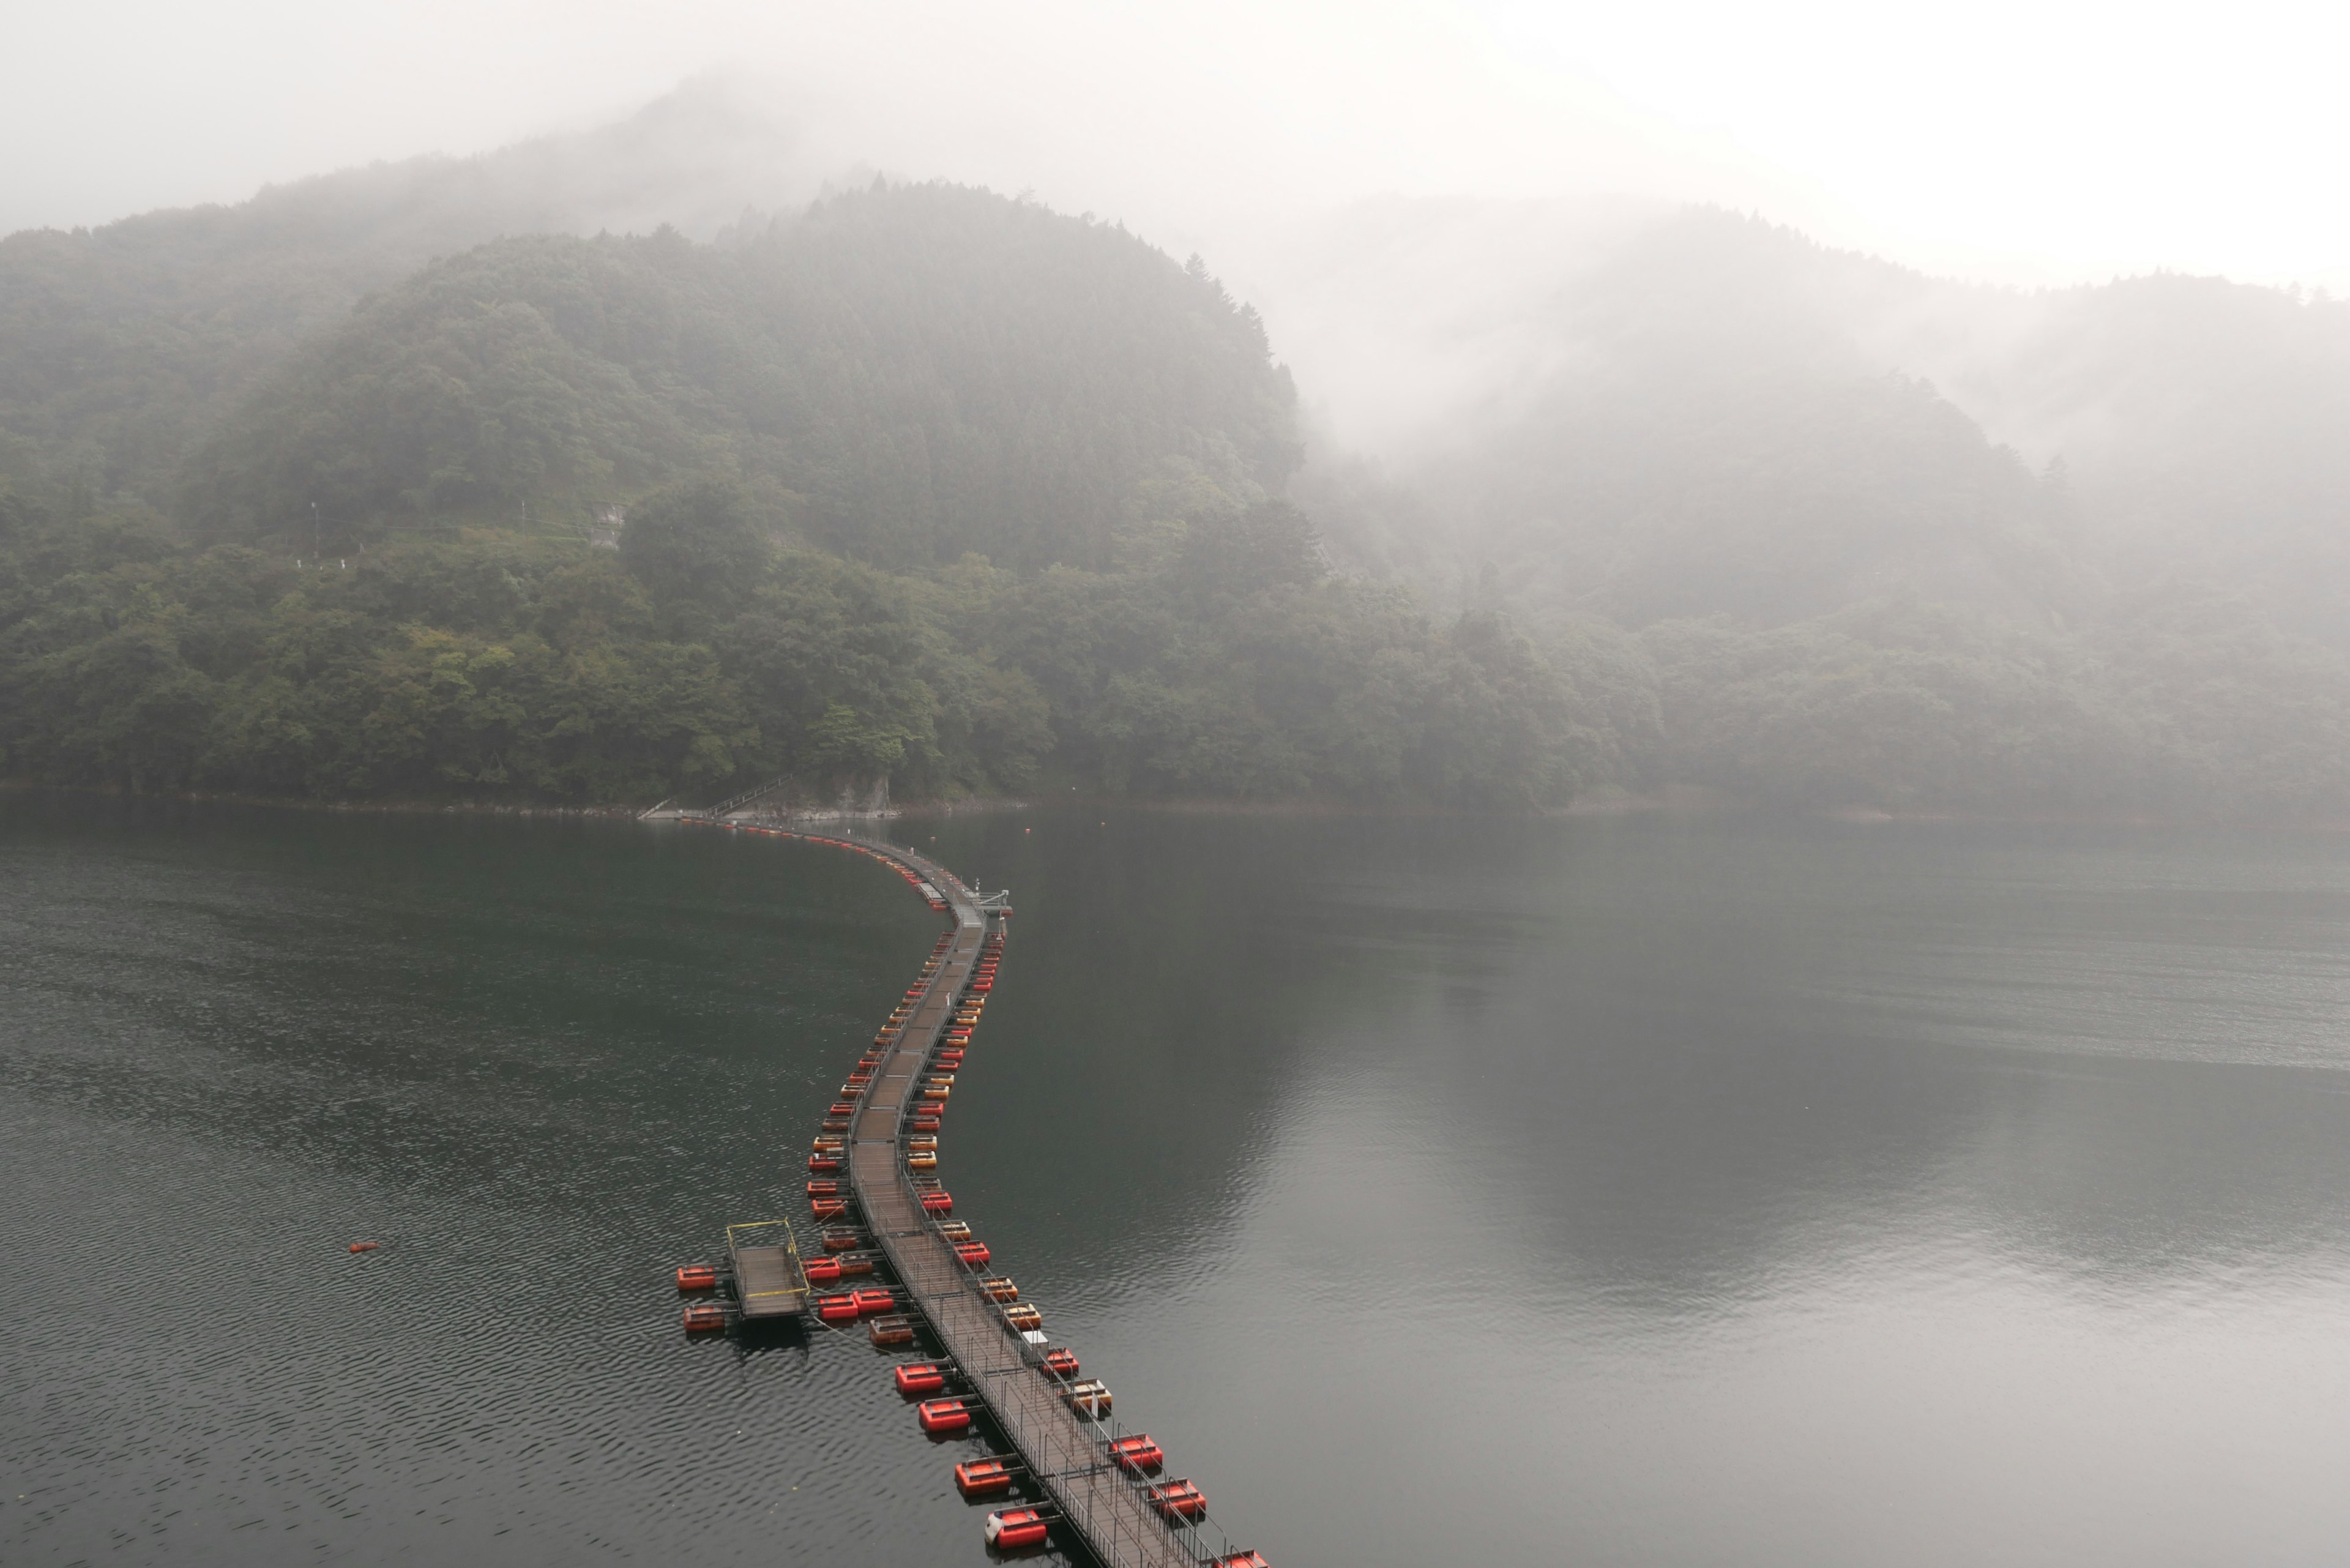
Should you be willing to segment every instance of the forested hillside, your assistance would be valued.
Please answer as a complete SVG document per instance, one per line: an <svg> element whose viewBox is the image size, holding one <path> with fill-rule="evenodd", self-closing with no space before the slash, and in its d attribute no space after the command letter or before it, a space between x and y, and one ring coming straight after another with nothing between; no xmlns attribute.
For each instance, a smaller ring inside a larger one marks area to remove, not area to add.
<svg viewBox="0 0 2350 1568"><path fill-rule="evenodd" d="M620 122L581 134L541 139L473 158L424 157L327 174L265 190L244 203L148 213L88 231L30 230L0 238L0 483L82 490L101 503L128 500L170 508L186 453L300 345L341 323L359 298L399 283L426 263L508 234L650 232L667 221L705 230L737 218L751 189L771 202L790 192L789 155L764 121L708 91L674 94Z"/></svg>
<svg viewBox="0 0 2350 1568"><path fill-rule="evenodd" d="M670 232L634 240L543 238L501 242L430 268L361 309L264 384L191 462L184 517L207 537L309 537L314 506L340 541L425 524L519 522L528 514L577 525L595 507L697 472L741 478L805 539L896 566L949 561L974 549L1014 567L1107 564L1121 504L1169 459L1180 459L1238 496L1279 492L1296 459L1287 378L1272 366L1262 326L1195 265L1187 272L1128 234L973 191L933 187L846 195L727 248L691 244Z"/></svg>
<svg viewBox="0 0 2350 1568"><path fill-rule="evenodd" d="M289 794L612 801L723 789L790 771L819 793L887 777L901 796L1031 787L1046 775L1096 789L1523 805L1565 800L1587 747L1569 683L1495 617L1434 624L1399 590L1330 576L1307 518L1276 495L1296 459L1288 379L1273 366L1261 324L1208 276L1116 230L972 191L933 186L861 192L722 249L677 238L504 241L427 268L268 375L189 463L176 522L127 509L77 515L15 500L0 541L0 725L18 777ZM595 508L626 502L616 551L588 542Z"/></svg>
<svg viewBox="0 0 2350 1568"><path fill-rule="evenodd" d="M1430 603L1502 609L1548 649L1617 645L1655 697L1661 727L1642 774L1792 803L2246 815L2339 812L2350 791L2350 452L2336 439L2350 402L2350 306L2212 280L2155 279L2034 295L1949 285L1736 214L1692 210L1648 225L1604 251L1521 320L1552 370L1380 477L1340 465L1303 477L1341 560L1373 564L1419 581Z"/></svg>
<svg viewBox="0 0 2350 1568"><path fill-rule="evenodd" d="M1326 455L1303 471L1296 391L1255 311L1126 230L966 188L877 183L709 240L536 233L475 243L512 191L411 168L391 202L361 181L87 234L0 242L0 769L13 779L297 796L606 803L716 795L788 774L811 794L1067 791L1523 808L1688 784L1806 807L2315 816L2350 812L2350 666L2323 635L2342 537L2318 427L2341 377L2324 332L2289 355L2269 305L2197 291L2192 364L2230 365L2247 406L2279 409L2265 443L2138 360L2140 330L2100 340L2080 299L1981 298L1728 214L1693 213L1640 230L1565 283L1525 325L1551 374L1388 473ZM2080 430L2085 471L1994 439L1981 412L2030 386L2046 430ZM2064 376L2027 377L2024 341L2064 345ZM2153 405L2100 425L2123 389ZM2008 321L1989 345L1948 327Z"/></svg>

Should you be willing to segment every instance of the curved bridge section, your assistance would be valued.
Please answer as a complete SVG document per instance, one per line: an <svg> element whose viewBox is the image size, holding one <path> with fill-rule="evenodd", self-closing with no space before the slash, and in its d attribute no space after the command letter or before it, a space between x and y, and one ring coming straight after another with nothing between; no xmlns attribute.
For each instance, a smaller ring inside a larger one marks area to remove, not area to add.
<svg viewBox="0 0 2350 1568"><path fill-rule="evenodd" d="M1046 1364L1051 1344L1039 1329L1023 1327L962 1261L943 1228L951 1199L908 1166L910 1120L921 1106L930 1066L993 938L1001 939L1004 925L1001 897L984 901L937 862L902 846L859 836L831 836L756 826L749 831L854 849L898 867L949 913L952 925L948 942L893 1038L885 1029L886 1052L858 1096L847 1135L846 1173L851 1193L910 1309L926 1321L966 1398L979 1401L1016 1451L1019 1466L1056 1527L1076 1535L1106 1568L1267 1568L1261 1553L1235 1551L1209 1520L1202 1497L1179 1509L1166 1506L1167 1485L1123 1469L1111 1457L1127 1435L1099 1403L1088 1408L1068 1376Z"/></svg>

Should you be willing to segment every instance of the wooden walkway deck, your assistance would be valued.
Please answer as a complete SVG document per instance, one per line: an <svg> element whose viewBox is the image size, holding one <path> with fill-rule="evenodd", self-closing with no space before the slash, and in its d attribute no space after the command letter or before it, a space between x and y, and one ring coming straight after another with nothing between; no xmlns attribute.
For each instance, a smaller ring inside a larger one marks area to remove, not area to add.
<svg viewBox="0 0 2350 1568"><path fill-rule="evenodd" d="M1107 1428L1078 1417L1066 1405L1055 1376L1024 1359L1025 1346L925 1215L900 1160L901 1127L930 1053L953 1013L956 1000L980 957L989 921L969 891L941 867L898 846L861 841L909 867L944 896L956 921L953 943L875 1077L851 1128L847 1175L868 1225L897 1276L971 1388L1014 1446L1034 1480L1106 1568L1195 1568L1209 1557L1195 1531L1175 1529L1151 1508L1139 1484L1108 1463L1105 1449Z"/></svg>

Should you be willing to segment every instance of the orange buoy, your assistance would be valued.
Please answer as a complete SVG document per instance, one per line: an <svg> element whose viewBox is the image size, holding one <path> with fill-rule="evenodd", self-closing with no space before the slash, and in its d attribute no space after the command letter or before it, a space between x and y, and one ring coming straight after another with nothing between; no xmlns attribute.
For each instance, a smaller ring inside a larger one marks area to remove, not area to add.
<svg viewBox="0 0 2350 1568"><path fill-rule="evenodd" d="M820 1233L824 1251L836 1252L853 1250L863 1245L868 1238L850 1227L828 1227Z"/></svg>
<svg viewBox="0 0 2350 1568"><path fill-rule="evenodd" d="M1001 1550L1013 1550L1039 1544L1046 1539L1050 1528L1042 1511L1033 1508L991 1512L986 1519L984 1533L987 1545Z"/></svg>
<svg viewBox="0 0 2350 1568"><path fill-rule="evenodd" d="M979 1290L992 1300L1000 1303L1016 1302L1019 1297L1018 1287L1008 1276L984 1276L977 1282Z"/></svg>
<svg viewBox="0 0 2350 1568"><path fill-rule="evenodd" d="M944 1387L945 1371L939 1364L924 1362L901 1365L894 1369L894 1381L899 1393L909 1396L934 1393Z"/></svg>
<svg viewBox="0 0 2350 1568"><path fill-rule="evenodd" d="M819 1320L825 1323L846 1323L857 1321L862 1314L856 1292L819 1297L816 1303Z"/></svg>
<svg viewBox="0 0 2350 1568"><path fill-rule="evenodd" d="M842 1268L837 1257L821 1257L810 1260L804 1265L805 1277L812 1283L827 1283L837 1282L842 1275Z"/></svg>
<svg viewBox="0 0 2350 1568"><path fill-rule="evenodd" d="M725 1311L719 1303L712 1302L701 1302L689 1304L683 1309L682 1325L687 1332L703 1332L723 1328L725 1324Z"/></svg>
<svg viewBox="0 0 2350 1568"><path fill-rule="evenodd" d="M925 1401L918 1407L918 1417L923 1431L933 1434L957 1432L968 1429L972 1425L972 1417L964 1401L959 1398Z"/></svg>
<svg viewBox="0 0 2350 1568"><path fill-rule="evenodd" d="M811 1199L840 1196L840 1183L836 1179L809 1179L806 1184L807 1196Z"/></svg>
<svg viewBox="0 0 2350 1568"><path fill-rule="evenodd" d="M1011 1469L1003 1460L986 1459L956 1464L953 1472L957 1488L966 1498L988 1495L1008 1490L1014 1480Z"/></svg>
<svg viewBox="0 0 2350 1568"><path fill-rule="evenodd" d="M1206 1513L1205 1495L1195 1484L1187 1480L1179 1480L1152 1486L1148 1492L1154 1507L1171 1516L1197 1520Z"/></svg>
<svg viewBox="0 0 2350 1568"><path fill-rule="evenodd" d="M681 1265L675 1271L677 1288L682 1291L697 1291L713 1289L717 1283L717 1271L714 1266L707 1264Z"/></svg>
<svg viewBox="0 0 2350 1568"><path fill-rule="evenodd" d="M814 1219L823 1220L846 1217L847 1210L847 1200L837 1198L821 1198L810 1200Z"/></svg>
<svg viewBox="0 0 2350 1568"><path fill-rule="evenodd" d="M1162 1449L1146 1435L1137 1435L1115 1439L1108 1446L1111 1458L1123 1469L1137 1474L1156 1472L1163 1466L1164 1456Z"/></svg>
<svg viewBox="0 0 2350 1568"><path fill-rule="evenodd" d="M1023 1303L1003 1308L1003 1315L1008 1325L1020 1332L1042 1330L1041 1312L1034 1305Z"/></svg>
<svg viewBox="0 0 2350 1568"><path fill-rule="evenodd" d="M955 1242L953 1249L960 1262L967 1267L975 1269L987 1265L991 1257L991 1251L984 1243L974 1241Z"/></svg>
<svg viewBox="0 0 2350 1568"><path fill-rule="evenodd" d="M837 1172L841 1168L842 1161L837 1151L812 1153L808 1158L807 1168L813 1172L827 1173Z"/></svg>
<svg viewBox="0 0 2350 1568"><path fill-rule="evenodd" d="M883 1288L858 1289L852 1293L863 1316L874 1316L890 1312L895 1304L892 1292Z"/></svg>
<svg viewBox="0 0 2350 1568"><path fill-rule="evenodd" d="M941 1189L922 1194L921 1206L926 1213L936 1215L951 1214L952 1210L952 1200L951 1195Z"/></svg>
<svg viewBox="0 0 2350 1568"><path fill-rule="evenodd" d="M1065 1348L1050 1350L1043 1356L1042 1365L1046 1370L1064 1379L1076 1379L1080 1374L1080 1363L1074 1353Z"/></svg>
<svg viewBox="0 0 2350 1568"><path fill-rule="evenodd" d="M349 1244L348 1252L355 1254L371 1251L380 1249L381 1243L371 1241L364 1241Z"/></svg>
<svg viewBox="0 0 2350 1568"><path fill-rule="evenodd" d="M1260 1551L1250 1550L1232 1553L1213 1559L1211 1568L1270 1568L1269 1560Z"/></svg>
<svg viewBox="0 0 2350 1568"><path fill-rule="evenodd" d="M966 1241L972 1239L971 1227L964 1221L951 1220L941 1222L938 1227L939 1232L950 1241Z"/></svg>

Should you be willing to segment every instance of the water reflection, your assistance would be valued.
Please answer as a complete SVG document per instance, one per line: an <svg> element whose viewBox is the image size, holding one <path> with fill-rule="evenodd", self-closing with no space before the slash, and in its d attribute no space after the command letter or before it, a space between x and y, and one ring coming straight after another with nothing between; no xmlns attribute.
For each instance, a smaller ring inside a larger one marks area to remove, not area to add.
<svg viewBox="0 0 2350 1568"><path fill-rule="evenodd" d="M940 826L940 846L1021 889L1021 950L1053 983L1013 986L989 1021L1028 1054L972 1089L990 1213L1041 1217L1022 1252L1072 1234L1102 1238L1050 1279L1162 1440L1216 1454L1219 1511L1345 1561L1486 1552L1500 1560L1744 1563L2293 1561L2350 1531L2324 1468L2343 1461L2350 1142L2342 1040L2315 1025L2350 1002L2350 877L2338 846L2270 841L2185 845L2150 836L1620 820L1514 826L1131 816L1100 828L993 819ZM1134 911L1155 903L1177 914L1144 941Z"/></svg>
<svg viewBox="0 0 2350 1568"><path fill-rule="evenodd" d="M2350 1534L2340 1488L2350 1363L2350 856L2335 842L2081 830L1815 826L1727 818L1492 823L1044 812L900 820L894 828L1018 900L1009 961L948 1117L947 1177L1006 1269L1228 1520L1284 1564L1432 1560L1731 1564L2324 1563ZM847 1061L928 945L931 917L867 864L799 846L622 825L384 818L45 805L0 805L0 1167L12 1194L5 1436L29 1462L0 1556L24 1562L576 1561L602 1554L980 1563L977 1523L861 1338L820 1333L754 1345L683 1343L662 1274L730 1221L792 1202L802 1141Z"/></svg>

